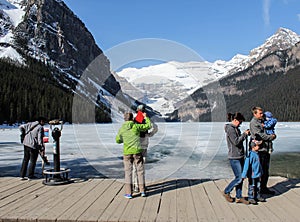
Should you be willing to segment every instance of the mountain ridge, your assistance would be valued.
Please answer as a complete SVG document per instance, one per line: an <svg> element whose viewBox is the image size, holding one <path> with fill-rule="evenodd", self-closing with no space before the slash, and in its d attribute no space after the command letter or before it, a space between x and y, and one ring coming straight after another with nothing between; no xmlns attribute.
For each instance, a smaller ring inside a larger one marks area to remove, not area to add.
<svg viewBox="0 0 300 222"><path fill-rule="evenodd" d="M166 115L178 109L183 102L181 101L183 97L191 97L192 93L210 83L215 81L219 81L223 78L230 78L230 76L248 69L252 67L257 63L267 57L270 59L269 55L274 55L283 53L287 50L293 48L300 40L299 35L292 31L285 28L279 28L276 33L270 37L261 45L251 50L249 55L236 54L231 60L227 61L218 60L213 63L205 62L194 62L192 66L187 63L178 63L177 67L186 67L186 76L192 76L199 80L199 76L202 75L203 79L202 81L196 81L194 85L187 90L184 90L189 87L184 84L180 78L174 80L174 75L181 74L182 69L178 69L176 73L176 64L173 62L166 63L172 67L168 70L160 69L160 65L156 65L139 69L127 68L115 74L123 77L123 82L120 83L122 88L126 93L130 94L122 84L127 81L126 85L132 84L134 89L139 90L139 97L133 94L133 97L139 99L143 102L162 113L162 115ZM159 79L153 78L158 76L158 74L161 75L161 79L170 79L173 81L178 82L175 88L170 87L166 84L163 84L164 88L160 92L159 87L155 87L154 81L159 82ZM287 72L289 68L285 65L275 59L278 64L277 67L278 71L282 70L282 71ZM146 75L150 81L152 76L152 83L151 81L142 85L136 80L139 78L144 81ZM177 100L173 101L171 96L167 96L169 91L173 93ZM233 91L235 86L233 85L228 87L227 91ZM147 90L143 90L144 85L148 85ZM151 74L150 70L154 70L155 74ZM168 108L166 108L161 105L165 105ZM164 104L160 102L163 100ZM153 89L151 91L151 85ZM197 67L198 69L192 68Z"/></svg>
<svg viewBox="0 0 300 222"><path fill-rule="evenodd" d="M110 72L110 62L97 45L93 37L84 24L61 0L0 0L0 25L0 57L8 57L15 60L16 66L28 66L28 58L37 60L40 65L44 64L45 68L37 67L47 73L50 72L57 83L49 82L64 92L84 100L89 100L91 110L84 113L80 107L73 107L83 114L78 118L84 122L93 121L94 106L97 107L97 122L110 122L114 114L121 120L121 112L129 107L133 108L140 103L144 103L157 110L169 121L207 121L212 110L216 107L217 103L209 105L207 98L211 90L210 86L218 82L226 101L228 110L233 109L235 103L238 103L255 90L255 83L260 87L264 86L257 79L267 80L273 82L277 85L276 80L284 81L282 76L291 73L294 78L298 70L300 54L299 45L299 35L285 28L281 28L261 45L250 51L249 55L236 55L229 61L218 60L213 63L192 61L185 63L173 61L155 66L144 68L145 74L141 74L141 69L129 69L116 73ZM23 100L29 99L20 93L15 93L25 98L14 98L13 106L8 99L10 94L14 94L14 91L5 92L6 85L0 90L5 93L3 100L7 101L1 109L5 106L6 119L21 119L17 116L14 118L8 107L14 107L14 113L18 113ZM66 119L71 122L73 118L66 114L72 106L72 101L68 101L67 107L60 107L59 114L55 114L57 118ZM53 99L60 99L45 93L46 101L53 105ZM43 115L43 112L37 113L28 110L28 116ZM45 77L36 75L37 81L46 81ZM152 78L148 73L155 72L157 78ZM193 111L188 109L191 104L195 106ZM12 84L3 77L7 85ZM55 89L57 95L62 95ZM6 66L7 59L2 65ZM85 105L80 101L78 105ZM17 81L14 85L20 85Z"/></svg>
<svg viewBox="0 0 300 222"><path fill-rule="evenodd" d="M1 30L0 43L0 50L4 59L8 57L20 66L28 66L28 58L34 59L47 67L58 84L62 91L66 92L71 95L79 97L83 100L89 100L92 106L96 106L98 117L95 118L97 122L106 122L111 121L111 107L110 100L117 95L119 99L123 100L128 105L131 101L124 97L119 84L110 71L110 62L97 45L92 35L87 29L82 21L67 7L63 1L55 0L0 0L0 23L5 24ZM60 114L52 117L64 119L72 123L71 114L72 110L67 107L72 107L72 101L68 101L71 103L62 108ZM10 117L8 114L4 119L11 121L20 120L20 116ZM94 64L98 64L98 69L91 75L87 75ZM27 118L31 119L38 115L43 115L43 113L35 113L30 111ZM16 103L14 109L20 109L21 103L19 99L15 99ZM53 98L46 94L47 100L52 103ZM19 85L18 79L15 79L15 85ZM92 118L88 121L96 121ZM82 115L87 116L88 112ZM52 87L58 87L56 84ZM38 103L33 105L37 107ZM5 92L8 94L13 92ZM8 61L7 58L4 63ZM105 93L101 94L100 91ZM5 84L11 84L7 82Z"/></svg>

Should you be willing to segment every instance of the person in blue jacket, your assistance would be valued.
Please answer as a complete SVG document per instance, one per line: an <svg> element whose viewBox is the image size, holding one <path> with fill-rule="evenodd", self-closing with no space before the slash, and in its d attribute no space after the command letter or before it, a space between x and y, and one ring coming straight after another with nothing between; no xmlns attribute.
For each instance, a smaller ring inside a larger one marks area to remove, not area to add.
<svg viewBox="0 0 300 222"><path fill-rule="evenodd" d="M257 201L264 202L265 202L265 200L260 194L260 180L263 172L258 153L259 148L262 143L262 141L252 140L250 144L251 150L248 157L246 158L245 163L243 168L242 177L243 179L248 178L248 200L250 204L257 204Z"/></svg>
<svg viewBox="0 0 300 222"><path fill-rule="evenodd" d="M265 129L266 134L270 135L275 134L275 127L277 123L277 119L273 117L273 115L270 111L266 111L264 114L265 119L264 120L263 126ZM272 153L274 150L272 141L267 142L269 143L269 153Z"/></svg>

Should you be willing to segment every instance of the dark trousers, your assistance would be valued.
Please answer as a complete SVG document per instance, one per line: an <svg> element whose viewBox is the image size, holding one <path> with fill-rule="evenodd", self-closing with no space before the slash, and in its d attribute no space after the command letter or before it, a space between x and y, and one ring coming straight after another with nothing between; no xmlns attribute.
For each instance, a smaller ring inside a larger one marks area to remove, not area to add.
<svg viewBox="0 0 300 222"><path fill-rule="evenodd" d="M26 175L28 164L30 160L30 162L28 170L28 177L30 178L34 176L34 173L37 160L39 152L37 149L35 149L28 147L24 145L24 156L20 172L20 176L23 177L27 176Z"/></svg>
<svg viewBox="0 0 300 222"><path fill-rule="evenodd" d="M269 176L270 157L270 154L267 152L259 152L260 165L261 163L263 173L261 177L261 190L267 189L267 185Z"/></svg>

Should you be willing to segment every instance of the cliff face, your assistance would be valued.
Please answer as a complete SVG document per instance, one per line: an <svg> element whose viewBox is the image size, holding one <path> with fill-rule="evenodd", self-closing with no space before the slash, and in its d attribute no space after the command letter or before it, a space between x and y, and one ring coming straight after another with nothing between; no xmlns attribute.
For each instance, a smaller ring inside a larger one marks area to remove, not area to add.
<svg viewBox="0 0 300 222"><path fill-rule="evenodd" d="M0 56L4 66L12 68L7 62L16 67L11 73L1 72L3 79L7 82L2 82L1 92L5 91L6 96L12 94L17 95L22 98L14 98L14 105L7 99L3 100L0 108L13 107L0 121L11 121L31 119L38 115L45 115L45 109L36 113L31 110L38 110L39 103L32 101L33 104L27 104L28 98L34 98L39 92L39 86L48 83L47 90L54 93L42 93L39 98L52 107L47 107L47 116L72 121L71 117L74 109L74 96L80 96L80 103L90 103L91 110L81 115L86 116L93 116L87 121L107 122L111 121L112 100L116 97L121 100L120 104L125 103L130 105L131 100L125 99L120 86L110 71L110 62L97 45L92 35L87 29L81 20L60 0L3 0L0 6ZM34 85L34 91L18 87L23 81L25 85ZM5 76L9 76L12 72L16 73L11 80L6 80ZM24 109L28 110L26 115L15 114ZM25 73L31 78L24 78ZM25 71L21 71L17 67L21 67ZM69 99L63 102L63 98ZM60 104L58 108L54 104ZM80 111L85 110L80 107ZM17 88L18 92L13 90Z"/></svg>
<svg viewBox="0 0 300 222"><path fill-rule="evenodd" d="M110 79L111 81L102 84L105 89L115 95L121 88L110 72L110 65L108 59L102 54L102 50L97 46L93 37L79 18L65 5L63 1L51 0L29 0L22 2L25 12L24 20L15 28L14 32L15 46L26 55L37 59L52 67L55 76L60 83L65 87L69 87L73 89L79 79L84 71L97 57L101 55L101 64L99 64L99 74L101 74L103 79Z"/></svg>

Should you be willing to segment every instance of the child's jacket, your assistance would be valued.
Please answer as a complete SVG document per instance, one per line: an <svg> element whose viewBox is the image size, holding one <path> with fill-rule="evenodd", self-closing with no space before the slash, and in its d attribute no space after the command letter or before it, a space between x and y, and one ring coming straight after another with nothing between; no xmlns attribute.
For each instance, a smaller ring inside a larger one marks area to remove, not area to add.
<svg viewBox="0 0 300 222"><path fill-rule="evenodd" d="M252 178L257 178L261 177L262 173L262 169L259 158L258 153L253 151L250 151L249 154L250 155L246 158L242 174L242 178L247 178L245 177Z"/></svg>

